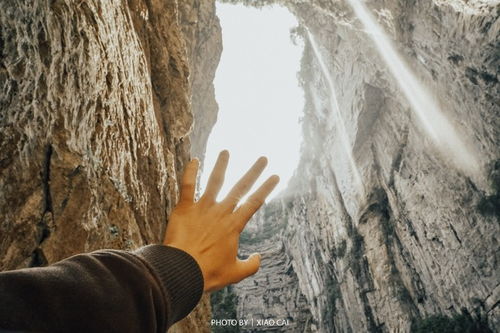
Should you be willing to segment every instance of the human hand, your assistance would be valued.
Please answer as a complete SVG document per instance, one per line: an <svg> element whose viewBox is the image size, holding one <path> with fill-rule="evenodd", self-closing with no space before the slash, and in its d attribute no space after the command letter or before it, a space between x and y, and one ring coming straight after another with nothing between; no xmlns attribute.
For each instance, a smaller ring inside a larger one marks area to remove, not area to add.
<svg viewBox="0 0 500 333"><path fill-rule="evenodd" d="M225 150L220 153L215 166L209 178L206 190L199 200L195 202L196 182L199 164L198 160L194 159L186 166L182 181L181 194L179 202L171 214L165 235L164 244L181 249L189 254L196 260L200 267L204 278L204 291L212 291L220 289L229 284L236 283L247 277L256 273L260 266L260 254L254 254L244 261L237 258L239 236L246 224L253 215L263 204L266 198L279 182L279 178L276 174L270 177L250 196L244 204L236 208L239 201L248 192L267 165L267 159L263 157L259 158L249 170L231 190L224 200L217 202L216 198L223 184L230 153Z"/></svg>

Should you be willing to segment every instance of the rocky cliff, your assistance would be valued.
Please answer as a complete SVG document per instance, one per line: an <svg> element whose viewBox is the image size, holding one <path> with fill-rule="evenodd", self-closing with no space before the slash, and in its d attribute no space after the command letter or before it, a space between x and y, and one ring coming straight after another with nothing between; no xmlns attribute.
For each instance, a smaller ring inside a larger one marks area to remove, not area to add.
<svg viewBox="0 0 500 333"><path fill-rule="evenodd" d="M498 258L500 166L499 67L500 27L498 2L449 0L397 1L366 1L368 10L385 32L399 58L390 63L387 58L391 50L380 48L380 36L366 27L348 1L253 1L257 5L279 3L288 7L301 21L293 35L304 40L305 48L300 76L306 96L303 124L304 140L300 164L286 194L272 202L252 223L256 226L241 237L244 251L263 251L263 267L255 277L236 286L238 317L289 318L291 327L267 327L269 331L369 332L407 332L421 325L432 325L432 320L443 320L448 325L469 325L486 331L486 322L493 331L500 331L500 292ZM412 101L419 87L405 91L403 86L412 80L422 83L439 107L439 114L425 120L426 110L418 110L419 100ZM470 154L445 143L452 137L434 140L425 126L432 128L444 118L448 132L454 132ZM410 75L390 68L400 59Z"/></svg>
<svg viewBox="0 0 500 333"><path fill-rule="evenodd" d="M209 105L216 105L210 86L220 50L217 39L220 34L213 1L146 1L140 0L118 1L8 1L0 2L0 235L0 266L1 270L45 265L79 252L104 248L133 249L145 244L161 241L168 216L176 201L179 173L190 156L189 134L198 111L192 112L191 99L198 108L203 97ZM201 305L202 309L178 327L178 331L207 331L209 310L206 300ZM207 134L213 121L198 125L201 141ZM201 48L214 53L202 61L195 56ZM203 151L203 144L197 144L197 151ZM199 93L192 98L191 87Z"/></svg>
<svg viewBox="0 0 500 333"><path fill-rule="evenodd" d="M190 135L191 143L191 152L192 156L200 158L202 162L205 152L205 147L211 130L217 118L218 107L215 97L214 80L215 74L220 58L222 50L222 40L221 29L218 18L216 15L215 1L209 0L193 0L180 2L182 17L182 27L185 37L187 43L189 66L191 70L190 76L191 96L191 104L194 117L194 127Z"/></svg>
<svg viewBox="0 0 500 333"><path fill-rule="evenodd" d="M394 45L411 76L393 70L377 34L369 33L347 1L253 0L252 5L279 3L288 7L301 21L293 36L304 40L305 48L300 76L306 96L303 123L304 142L301 161L286 193L262 210L242 238L243 252L263 251L263 269L254 277L234 287L237 317L286 319L289 324L283 327L259 327L258 331L379 332L410 331L410 324L437 313L473 325L500 330L498 249L500 180L499 91L499 3L479 0L366 1L369 8ZM168 215L176 201L178 176L191 152L201 157L217 111L212 82L221 50L220 31L212 0L166 1L2 1L0 9L0 270L44 265L79 252L103 248L135 248L161 239ZM428 130L443 117L425 118L410 97L419 90L401 88L415 79L430 91L446 120L467 149L445 144L448 137ZM199 309L173 331L208 331L208 306L206 298Z"/></svg>

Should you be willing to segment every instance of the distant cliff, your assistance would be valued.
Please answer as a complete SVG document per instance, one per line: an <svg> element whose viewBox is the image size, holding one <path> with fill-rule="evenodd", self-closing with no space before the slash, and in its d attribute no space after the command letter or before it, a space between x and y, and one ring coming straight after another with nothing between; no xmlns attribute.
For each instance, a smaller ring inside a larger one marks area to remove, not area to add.
<svg viewBox="0 0 500 333"><path fill-rule="evenodd" d="M242 238L243 252L263 251L263 266L257 275L233 288L237 301L236 311L239 317L290 318L292 327L268 328L269 331L368 332L408 332L412 323L414 329L441 320L448 325L465 325L500 330L499 210L500 168L499 66L500 28L498 4L455 0L393 1L367 1L368 6L416 78L435 95L441 109L461 138L473 147L478 157L477 166L481 171L473 175L464 171L433 144L372 40L345 1L274 1L286 6L299 18L300 26L292 35L305 41L300 77L306 98L303 122L304 140L300 164L284 195L270 203L249 225L255 225ZM331 76L336 96L332 96L327 76ZM358 168L360 183L356 181L352 163ZM336 98L340 111L338 116L331 98ZM353 163L349 159L348 151L352 152ZM258 5L273 1L257 1Z"/></svg>

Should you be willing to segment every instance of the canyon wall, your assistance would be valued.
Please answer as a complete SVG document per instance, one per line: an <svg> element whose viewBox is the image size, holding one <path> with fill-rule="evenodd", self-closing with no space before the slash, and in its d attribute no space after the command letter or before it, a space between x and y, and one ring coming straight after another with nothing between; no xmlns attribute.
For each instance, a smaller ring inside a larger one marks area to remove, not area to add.
<svg viewBox="0 0 500 333"><path fill-rule="evenodd" d="M233 288L237 301L236 312L239 317L289 319L289 326L242 328L251 331L384 332L408 332L425 318L438 314L447 316L450 325L459 320L486 330L486 322L493 331L500 331L500 272L498 264L500 165L500 97L498 84L500 35L499 2L447 0L395 1L366 1L367 5L417 79L429 90L460 137L475 154L475 171L465 170L466 160L453 160L432 141L371 38L345 1L284 1L251 2L257 6L277 3L286 6L297 16L301 25L293 31L293 38L304 40L305 48L299 75L306 97L303 122L304 139L299 166L285 193L271 203L249 223L250 227L242 236L242 253L263 252L263 266L258 274ZM327 75L336 88L332 92ZM335 110L334 98L338 102L339 112Z"/></svg>
<svg viewBox="0 0 500 333"><path fill-rule="evenodd" d="M131 249L162 240L168 216L177 200L179 176L190 156L190 134L202 97L210 105L213 119L216 106L211 83L220 52L219 38L220 30L215 14L214 1L146 1L140 0L118 1L21 1L7 0L0 4L0 270L46 265L77 253L104 248ZM209 306L206 297L199 309L172 331L208 331ZM212 122L197 125L201 141L208 136ZM214 53L203 62L194 56L200 48ZM193 113L191 105L192 98L197 109ZM196 145L198 152L204 149L201 143ZM191 88L199 93L192 96Z"/></svg>
<svg viewBox="0 0 500 333"><path fill-rule="evenodd" d="M219 20L216 15L215 0L190 0L180 2L182 27L187 45L190 72L191 104L194 120L193 129L190 136L192 156L198 158L203 162L208 137L217 119L218 106L215 97L214 81L215 73L222 53L222 35Z"/></svg>
<svg viewBox="0 0 500 333"><path fill-rule="evenodd" d="M367 1L370 8L418 79L433 92L447 118L478 155L478 172L468 173L434 146L371 39L344 1L265 0L251 3L261 5L276 3L287 6L301 22L292 35L305 43L300 76L306 99L303 122L304 141L301 161L286 193L264 207L242 236L242 254L258 251L263 253L261 272L231 289L237 297L237 317L289 319L288 327L260 327L257 331L378 332L409 331L411 323L434 314L463 315L477 322L486 322L494 330L500 330L498 257L500 166L498 57L500 27L498 2L473 0ZM221 50L220 31L213 0L165 1L7 1L0 4L0 270L42 266L79 252L103 248L131 249L161 240L169 214L176 201L179 174L191 154L203 158L207 136L216 119L217 108L212 83ZM205 297L199 308L171 331L208 331L209 305ZM320 59L335 85L340 115L335 112L328 80ZM358 182L349 157L349 150L360 176ZM343 136L339 117L344 125L347 139Z"/></svg>

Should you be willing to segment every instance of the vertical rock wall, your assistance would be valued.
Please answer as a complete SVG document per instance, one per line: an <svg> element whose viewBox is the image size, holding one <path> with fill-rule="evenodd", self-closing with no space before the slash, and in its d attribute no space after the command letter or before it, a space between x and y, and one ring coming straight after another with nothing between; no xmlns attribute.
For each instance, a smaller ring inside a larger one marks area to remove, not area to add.
<svg viewBox="0 0 500 333"><path fill-rule="evenodd" d="M251 222L257 226L241 239L245 249L263 251L263 267L252 281L246 281L233 289L238 297L238 314L244 317L256 313L269 318L290 317L298 331L339 332L408 332L412 322L436 314L451 316L460 315L475 322L486 321L493 330L500 329L498 249L499 219L499 161L500 157L499 86L498 80L500 35L499 4L495 2L450 0L398 1L367 1L369 7L417 78L435 95L441 108L463 139L477 151L480 173L472 175L465 173L436 149L429 139L373 43L345 1L291 1L276 1L286 6L299 18L301 25L295 32L306 44L300 76L306 95L303 124L304 141L301 161L286 195L267 207L279 221L272 220L266 212ZM348 145L361 176L363 186L356 186L336 114L331 102L332 92L306 32L312 35L334 84L342 118L346 128ZM253 298L257 289L261 295L284 295L264 304L260 298ZM295 276L295 287L281 282ZM271 233L265 228L276 224L283 226ZM308 302L296 302L302 294ZM270 331L287 331L287 327L278 328ZM284 249L278 252L271 244ZM261 284L266 276L273 278ZM311 317L310 323L301 319Z"/></svg>
<svg viewBox="0 0 500 333"><path fill-rule="evenodd" d="M182 27L187 42L189 63L191 70L190 77L192 110L194 117L194 126L191 136L191 152L192 156L197 157L203 160L205 149L209 134L217 118L218 106L215 96L215 91L213 82L222 51L222 37L220 23L216 14L215 1L211 0L191 0L180 2Z"/></svg>
<svg viewBox="0 0 500 333"><path fill-rule="evenodd" d="M45 265L79 252L104 248L133 249L146 244L161 241L168 216L176 201L178 179L185 162L190 159L188 135L193 128L193 113L191 109L191 86L197 87L189 77L190 68L202 81L213 76L217 61L198 65L199 58L192 56L207 37L200 33L208 19L214 22L210 27L218 34L213 1L71 1L67 0L39 1L7 0L0 3L0 264L2 270ZM208 331L208 305L205 300L198 311L177 330ZM211 126L200 126L200 137L205 138ZM205 92L209 103L215 103L209 92ZM219 43L216 38L204 42ZM194 33L186 33L195 25Z"/></svg>
<svg viewBox="0 0 500 333"><path fill-rule="evenodd" d="M187 0L179 2L180 20L183 33L186 42L188 61L190 72L189 78L191 110L193 117L193 128L189 136L191 157L199 158L203 164L206 145L210 132L215 123L217 117L218 107L215 97L215 93L213 81L222 50L222 43L221 28L215 10L215 0ZM171 332L206 332L210 331L208 324L211 313L209 294L205 294L197 308L188 317L173 328ZM201 174L201 166L199 174Z"/></svg>

